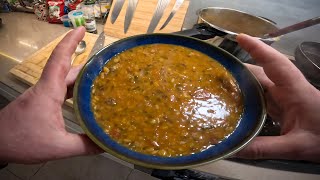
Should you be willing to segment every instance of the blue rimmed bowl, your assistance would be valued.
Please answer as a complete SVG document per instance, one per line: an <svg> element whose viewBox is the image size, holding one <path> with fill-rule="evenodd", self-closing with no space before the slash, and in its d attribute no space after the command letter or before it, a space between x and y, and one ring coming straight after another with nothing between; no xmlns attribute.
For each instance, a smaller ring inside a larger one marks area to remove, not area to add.
<svg viewBox="0 0 320 180"><path fill-rule="evenodd" d="M265 103L261 86L253 74L236 58L224 50L217 47L196 39L188 37L168 34L151 34L147 35L139 35L120 40L105 47L90 58L78 76L74 89L74 106L76 114L81 126L88 136L99 146L108 153L131 163L151 168L164 169L181 169L193 167L225 158L237 152L249 143L259 132L263 126L266 115L266 110ZM187 156L175 157L163 157L148 155L133 151L115 141L107 134L103 130L96 121L91 106L91 88L94 80L102 70L105 64L114 56L128 49L138 46L155 43L172 44L187 47L201 52L211 57L221 63L236 79L243 94L244 100L244 112L238 126L232 134L218 144L204 151Z"/></svg>

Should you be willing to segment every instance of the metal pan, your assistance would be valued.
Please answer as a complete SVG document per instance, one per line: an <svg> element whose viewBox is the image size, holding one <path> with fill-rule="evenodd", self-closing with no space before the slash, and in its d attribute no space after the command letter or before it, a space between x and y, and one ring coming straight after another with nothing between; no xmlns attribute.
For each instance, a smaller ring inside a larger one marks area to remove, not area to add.
<svg viewBox="0 0 320 180"><path fill-rule="evenodd" d="M198 16L199 14L199 21L204 22L217 29L221 31L232 35L236 35L240 33L244 33L255 37L262 38L266 34L278 30L278 28L271 22L267 20L260 17L256 16L237 10L227 8L217 7L209 7L200 10Z"/></svg>
<svg viewBox="0 0 320 180"><path fill-rule="evenodd" d="M295 53L295 57L296 61L294 61L294 63L302 72L309 82L319 89L320 89L320 43L314 42L303 42L296 48Z"/></svg>
<svg viewBox="0 0 320 180"><path fill-rule="evenodd" d="M278 37L274 38L264 39L263 36L268 33L273 32L279 29L275 24L275 23L267 19L260 17L252 15L248 13L233 9L220 7L208 7L198 10L198 16L199 18L198 23L204 23L222 32L227 34L227 37L231 37L231 39L235 39L233 38L240 33L244 33L258 38L267 43L270 44L279 39ZM192 30L187 30L184 34L189 36L193 33L197 33L196 31L191 29ZM179 33L182 34L184 33Z"/></svg>

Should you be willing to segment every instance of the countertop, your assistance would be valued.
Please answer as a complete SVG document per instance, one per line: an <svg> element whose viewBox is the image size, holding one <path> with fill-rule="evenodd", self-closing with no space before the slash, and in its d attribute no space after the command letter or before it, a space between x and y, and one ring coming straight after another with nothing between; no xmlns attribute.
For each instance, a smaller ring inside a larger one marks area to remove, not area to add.
<svg viewBox="0 0 320 180"><path fill-rule="evenodd" d="M19 81L9 74L9 70L17 64L23 61L23 59L35 52L39 49L70 29L64 27L60 24L51 24L37 20L34 14L18 13L8 13L4 14L0 14L4 25L0 29L0 79L0 94L4 96L11 101L25 91L29 86ZM219 176L237 179L316 179L320 179L319 175L283 171L247 165L225 160L220 160L220 161L195 168L194 169L214 174ZM64 106L63 111L67 129L73 132L82 132L81 128L77 125L72 108ZM106 153L102 154L102 155L129 167L134 168L132 164L127 163L112 156ZM98 24L98 31L103 27Z"/></svg>

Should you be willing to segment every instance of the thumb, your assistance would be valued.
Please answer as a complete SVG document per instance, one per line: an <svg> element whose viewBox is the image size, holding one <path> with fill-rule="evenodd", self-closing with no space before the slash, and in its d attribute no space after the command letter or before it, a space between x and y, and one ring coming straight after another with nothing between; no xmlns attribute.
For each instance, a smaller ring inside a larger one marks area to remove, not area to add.
<svg viewBox="0 0 320 180"><path fill-rule="evenodd" d="M247 146L236 154L236 157L248 159L289 159L293 160L298 158L296 155L297 147L296 149L296 144L292 138L291 139L288 135L284 135L282 136L263 136L257 137Z"/></svg>
<svg viewBox="0 0 320 180"><path fill-rule="evenodd" d="M74 67L72 67L67 76L65 80L66 84L67 84L67 88L66 99L68 99L72 97L73 97L73 90L75 81L79 73L84 65L85 64L81 64L81 65Z"/></svg>
<svg viewBox="0 0 320 180"><path fill-rule="evenodd" d="M65 81L65 79L70 69L71 65L71 57L73 53L74 53L78 44L83 38L85 34L85 30L82 26L68 33L60 42L53 51L46 65L45 66L42 74L40 80L50 88L54 89L63 85Z"/></svg>
<svg viewBox="0 0 320 180"><path fill-rule="evenodd" d="M99 147L84 134L76 134L68 133L66 137L64 139L65 144L63 152L62 157L66 157L84 155L91 155L98 154L104 152L100 147Z"/></svg>
<svg viewBox="0 0 320 180"><path fill-rule="evenodd" d="M73 86L76 79L79 73L82 69L84 65L85 64L81 64L77 66L71 68L68 74L65 79L65 82L67 86Z"/></svg>
<svg viewBox="0 0 320 180"><path fill-rule="evenodd" d="M306 81L303 75L298 68L296 68L294 64L286 57L281 53L257 39L247 35L241 34L237 36L237 40L240 46L250 54L254 58L257 63L263 67L265 73L271 81L275 83L275 85L279 86L296 85L301 79L301 82Z"/></svg>

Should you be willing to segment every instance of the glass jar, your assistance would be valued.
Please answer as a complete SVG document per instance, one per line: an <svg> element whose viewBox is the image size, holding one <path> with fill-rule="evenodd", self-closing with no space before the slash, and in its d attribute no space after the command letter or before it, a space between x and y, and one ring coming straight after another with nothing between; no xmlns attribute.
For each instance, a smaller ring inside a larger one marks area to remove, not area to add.
<svg viewBox="0 0 320 180"><path fill-rule="evenodd" d="M97 28L95 18L94 8L95 2L93 1L86 1L82 7L81 8L84 14L85 23L85 27L87 31L88 32L97 34Z"/></svg>

